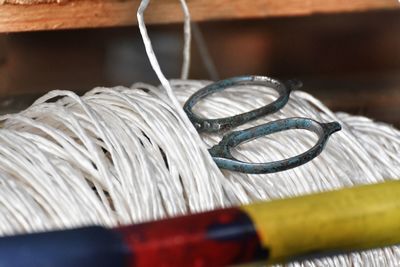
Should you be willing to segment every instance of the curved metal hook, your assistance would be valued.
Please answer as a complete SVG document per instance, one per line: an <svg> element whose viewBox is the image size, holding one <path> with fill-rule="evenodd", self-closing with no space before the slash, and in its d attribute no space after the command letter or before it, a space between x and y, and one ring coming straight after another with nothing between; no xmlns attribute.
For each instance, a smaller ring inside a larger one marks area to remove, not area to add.
<svg viewBox="0 0 400 267"><path fill-rule="evenodd" d="M335 132L340 130L341 126L338 122L322 123L306 118L289 118L275 121L244 130L231 132L222 139L220 143L212 147L209 151L216 163L220 168L244 173L255 174L270 173L277 172L297 167L313 159L321 153L326 144L330 135ZM316 133L318 137L317 143L307 151L297 156L282 160L266 163L250 163L241 161L234 158L230 153L230 149L239 145L244 142L266 135L290 129L304 129Z"/></svg>
<svg viewBox="0 0 400 267"><path fill-rule="evenodd" d="M191 96L186 102L183 108L189 118L199 132L214 132L225 131L234 128L243 124L259 118L259 117L274 113L283 107L288 101L291 90L300 88L302 85L301 81L293 80L283 83L277 80L268 77L260 76L238 76L240 77L235 77L213 83L201 89ZM193 113L192 109L197 102L212 94L237 85L259 85L274 89L278 92L279 96L274 102L260 108L241 114L229 117L214 119L209 119L201 118Z"/></svg>

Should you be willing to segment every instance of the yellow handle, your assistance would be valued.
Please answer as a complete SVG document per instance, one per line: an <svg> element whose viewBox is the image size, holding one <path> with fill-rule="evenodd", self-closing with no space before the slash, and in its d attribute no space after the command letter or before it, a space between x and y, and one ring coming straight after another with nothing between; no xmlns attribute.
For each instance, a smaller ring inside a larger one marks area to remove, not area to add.
<svg viewBox="0 0 400 267"><path fill-rule="evenodd" d="M269 263L288 261L299 257L332 251L333 252L364 249L391 245L400 243L400 181L391 181L384 183L357 187L324 193L249 205L240 207L251 217L260 236L263 246L269 249L270 254Z"/></svg>

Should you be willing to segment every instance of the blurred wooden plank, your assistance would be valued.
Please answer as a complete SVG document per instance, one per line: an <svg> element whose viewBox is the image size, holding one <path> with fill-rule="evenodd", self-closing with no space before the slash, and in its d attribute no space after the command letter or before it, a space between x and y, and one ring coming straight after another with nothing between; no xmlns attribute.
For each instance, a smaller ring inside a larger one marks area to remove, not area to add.
<svg viewBox="0 0 400 267"><path fill-rule="evenodd" d="M24 4L11 4L7 0L0 8L0 32L10 32L78 28L85 28L119 26L136 24L136 10L141 0L64 0L60 3ZM400 4L394 0L266 0L187 0L193 21L234 19L307 15L318 13L351 12L371 10L394 9L400 9ZM153 0L146 15L146 22L154 24L180 22L183 18L178 0Z"/></svg>

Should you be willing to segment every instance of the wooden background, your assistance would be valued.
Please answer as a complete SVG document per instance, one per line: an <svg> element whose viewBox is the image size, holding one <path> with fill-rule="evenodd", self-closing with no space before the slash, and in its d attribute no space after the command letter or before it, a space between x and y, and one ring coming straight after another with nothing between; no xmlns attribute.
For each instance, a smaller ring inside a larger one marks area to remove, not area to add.
<svg viewBox="0 0 400 267"><path fill-rule="evenodd" d="M141 0L57 0L61 3L23 4L9 4L13 3L21 3L38 2L38 0L0 0L5 2L0 8L0 32L8 32L50 29L85 28L131 25L136 24L136 12ZM400 4L395 0L251 0L187 0L193 21L203 21L232 19L259 18L283 16L301 16L314 14L338 12L351 12L371 10L381 10L400 9ZM151 23L168 23L182 21L183 16L180 5L179 0L152 0L146 14L146 22Z"/></svg>
<svg viewBox="0 0 400 267"><path fill-rule="evenodd" d="M235 75L250 74L267 75L282 79L297 77L304 81L305 89L324 101L332 109L364 115L393 124L400 128L400 12L396 10L375 10L374 11L340 14L319 14L310 16L280 17L272 18L198 23L211 58L215 66L215 73L209 73L200 54L198 44L193 43L193 57L191 77L197 79L223 78ZM7 112L22 109L40 95L52 89L66 89L84 92L95 86L129 85L136 81L158 83L146 58L137 27L116 27L118 28L28 32L0 34L0 112ZM182 28L180 24L150 26L149 31L162 65L169 78L179 77L182 40ZM17 6L6 5L0 7L0 28L17 30L20 24L4 24L4 11L17 10ZM387 7L396 1L331 1L356 4L365 3L386 3ZM131 4L135 1L119 1L123 4ZM39 22L34 22L32 27L36 27ZM217 4L225 1L213 1ZM193 5L195 1L188 1ZM155 6L151 9L156 12Z"/></svg>

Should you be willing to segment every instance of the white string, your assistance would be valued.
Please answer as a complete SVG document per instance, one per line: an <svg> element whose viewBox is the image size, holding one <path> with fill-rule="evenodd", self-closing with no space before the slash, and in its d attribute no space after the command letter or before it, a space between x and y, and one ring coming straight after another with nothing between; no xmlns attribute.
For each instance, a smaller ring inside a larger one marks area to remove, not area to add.
<svg viewBox="0 0 400 267"><path fill-rule="evenodd" d="M344 129L332 137L323 153L313 161L295 169L268 175L246 175L233 172L214 170L207 157L203 157L196 152L202 148L190 141L191 137L177 111L160 89L150 85L137 83L131 87L96 88L81 97L67 91L53 91L40 98L29 108L19 113L2 116L3 126L0 132L0 235L94 224L112 226L149 220L212 208L267 199L273 199L392 179L400 177L400 132L386 124L376 123L366 118L353 116L342 113L333 113L317 100L305 92L294 92L288 104L282 111L263 119L257 123L293 116L310 117L323 122L338 120ZM273 100L276 95L272 90L255 86L241 87L218 94L200 103L196 108L203 116L220 117L256 108ZM311 146L314 140L312 135L285 132L247 143L235 151L235 156L251 161L263 162L300 153ZM399 248L393 247L300 263L304 266L352 266L358 263L380 266L395 266L400 261ZM209 83L204 81L172 80L171 85L181 105L189 95ZM211 146L221 139L221 135L203 135L203 146ZM63 97L54 102L55 97Z"/></svg>
<svg viewBox="0 0 400 267"><path fill-rule="evenodd" d="M155 56L143 20L143 13L149 1L143 1L138 12L139 25L150 61L161 82L161 88L138 82L131 87L96 88L81 97L69 91L53 91L40 98L29 108L19 113L0 116L3 125L0 131L0 235L95 224L109 226L133 223L220 207L261 200L274 199L399 178L400 174L400 132L389 125L374 122L367 118L332 112L319 101L307 93L299 91L293 93L287 106L279 112L243 127L287 117L310 117L323 122L337 120L342 124L343 130L333 135L323 153L316 159L298 168L270 175L249 175L219 170L208 153L207 148L218 142L222 136L216 134L199 136L181 108L187 97L210 82L204 81L178 80L168 81L163 74ZM315 139L311 134L290 131L266 137L244 144L234 151L236 157L254 162L265 162L298 154L312 146ZM241 86L209 98L197 105L195 111L207 117L222 117L247 111L271 102L276 96L273 90L256 86ZM398 247L385 248L290 264L292 266L398 266L400 262L400 251Z"/></svg>
<svg viewBox="0 0 400 267"><path fill-rule="evenodd" d="M209 182L207 183L198 183L208 195L207 201L200 201L197 210L201 210L210 209L216 200L221 208L224 204L223 199L223 190L222 186L223 182L223 177L198 135L196 130L180 106L174 94L170 84L162 72L162 71L155 54L144 21L144 13L150 1L148 0L142 0L137 12L138 24L142 37L146 52L152 67L160 81L168 96L169 100L177 114L181 126L186 132L187 139L186 142L190 144L194 153L192 154L194 162L192 167L190 164L189 167L196 169L200 175L198 179ZM190 16L185 0L180 0L184 14L185 22L185 26L184 59L182 76L187 76L190 62ZM211 194L211 187L213 187L215 194ZM199 165L202 161L206 165Z"/></svg>
<svg viewBox="0 0 400 267"><path fill-rule="evenodd" d="M162 72L150 40L144 20L144 13L148 6L151 0L142 0L137 11L137 16L139 29L141 33L145 48L152 67L155 72L161 83L167 91L169 96L171 93L169 84L167 80ZM187 4L185 0L180 0L181 5L184 16L184 38L183 57L183 61L181 73L181 79L187 79L188 77L190 66L190 59L191 37L190 14Z"/></svg>
<svg viewBox="0 0 400 267"><path fill-rule="evenodd" d="M180 1L184 15L184 37L183 58L183 62L182 66L181 79L185 79L184 80L188 79L189 72L190 66L190 56L191 40L191 36L190 15L188 7L185 0L180 0Z"/></svg>

